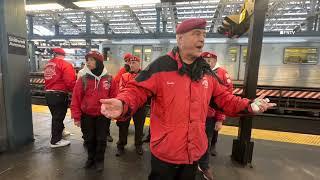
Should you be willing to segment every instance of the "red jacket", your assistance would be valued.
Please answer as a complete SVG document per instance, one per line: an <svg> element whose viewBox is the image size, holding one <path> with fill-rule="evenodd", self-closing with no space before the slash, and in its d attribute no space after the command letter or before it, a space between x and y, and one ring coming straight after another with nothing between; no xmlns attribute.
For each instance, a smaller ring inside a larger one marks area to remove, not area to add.
<svg viewBox="0 0 320 180"><path fill-rule="evenodd" d="M127 73L127 72L123 66L118 72L116 76L114 78L115 84L116 82L116 88L117 86L116 90L117 94L119 91L119 87L120 81L122 77L123 74Z"/></svg>
<svg viewBox="0 0 320 180"><path fill-rule="evenodd" d="M226 70L220 67L217 68L213 70L216 74L219 79L219 83L227 87L227 90L232 93L233 91L233 85L229 75ZM221 122L225 120L226 116L222 113L223 112L217 111L209 106L207 117L215 117L216 120Z"/></svg>
<svg viewBox="0 0 320 180"><path fill-rule="evenodd" d="M128 73L130 72L122 74L122 76L120 80L119 87L119 89L120 91L125 88L128 82L135 79L135 77L139 74L137 73Z"/></svg>
<svg viewBox="0 0 320 180"><path fill-rule="evenodd" d="M130 81L122 91L118 94L116 98L124 102L123 112L121 120L125 120L127 116L134 114L136 110L146 102L148 96L151 96L151 125L150 123L151 136L150 147L152 154L162 161L175 164L190 164L200 159L207 149L207 139L205 131L205 124L209 103L212 95L217 106L224 110L226 114L234 116L238 113L248 111L249 100L235 96L228 92L225 87L221 86L212 75L204 75L200 81L191 81L190 77L185 74L181 76L177 70L183 66L178 54L173 51L167 55L160 57L153 62L145 69L141 71L134 81Z"/></svg>
<svg viewBox="0 0 320 180"><path fill-rule="evenodd" d="M74 86L76 81L76 75L73 67L71 64L64 60L59 58L54 58L50 60L49 60L44 69L45 89L46 90L57 90L67 92L72 92Z"/></svg>
<svg viewBox="0 0 320 180"><path fill-rule="evenodd" d="M87 73L83 76L78 79L74 88L72 96L71 107L71 117L76 121L80 121L82 113L93 116L100 116L101 114L100 110L101 106L100 99L106 99L111 98L116 96L115 91L116 88L114 80L113 81L112 76L106 73L106 70L104 70L100 80L96 79L94 76ZM86 77L86 80L82 79Z"/></svg>
<svg viewBox="0 0 320 180"><path fill-rule="evenodd" d="M124 67L120 68L120 69L117 74L114 78L114 81L116 81L116 83L119 83L121 78L123 74L127 73Z"/></svg>

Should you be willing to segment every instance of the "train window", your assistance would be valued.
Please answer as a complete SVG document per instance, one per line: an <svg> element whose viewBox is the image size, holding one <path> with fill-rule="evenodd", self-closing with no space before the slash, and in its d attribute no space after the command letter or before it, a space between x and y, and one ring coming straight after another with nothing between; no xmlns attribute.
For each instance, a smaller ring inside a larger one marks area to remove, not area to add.
<svg viewBox="0 0 320 180"><path fill-rule="evenodd" d="M237 54L238 50L237 47L230 47L228 50L228 52L229 60L235 62L237 59Z"/></svg>
<svg viewBox="0 0 320 180"><path fill-rule="evenodd" d="M317 48L310 47L312 48L304 47L292 47L288 48L285 48L284 53L284 64L317 64L318 60L318 52Z"/></svg>
<svg viewBox="0 0 320 180"><path fill-rule="evenodd" d="M134 46L133 53L134 56L139 56L137 57L142 58L142 47L140 46Z"/></svg>
<svg viewBox="0 0 320 180"><path fill-rule="evenodd" d="M247 47L245 47L241 46L242 52L242 59L243 57L242 61L244 62L247 62Z"/></svg>
<svg viewBox="0 0 320 180"><path fill-rule="evenodd" d="M147 62L151 61L152 49L151 47L144 47L144 57L143 57L145 62Z"/></svg>

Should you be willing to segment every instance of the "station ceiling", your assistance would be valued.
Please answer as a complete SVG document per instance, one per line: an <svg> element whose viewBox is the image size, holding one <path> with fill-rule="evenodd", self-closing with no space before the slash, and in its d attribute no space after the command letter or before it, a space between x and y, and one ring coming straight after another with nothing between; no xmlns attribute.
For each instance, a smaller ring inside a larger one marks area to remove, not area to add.
<svg viewBox="0 0 320 180"><path fill-rule="evenodd" d="M157 11L160 12L160 32L166 31L174 34L176 25L185 19L193 17L197 17L206 18L208 23L207 28L207 32L215 32L225 16L239 12L245 0L202 0L192 1L176 0L172 1L168 0L159 0L154 3L148 3L142 4L142 0L135 2L140 2L139 4L117 5L109 5L100 1L100 4L93 0L89 2L86 0L81 1L77 0L26 0L27 6L32 5L48 3L55 3L61 6L61 8L42 10L32 9L34 10L27 10L27 15L33 16L34 34L41 33L36 30L43 28L54 34L55 26L59 26L60 34L71 35L77 35L86 33L86 21L89 12L91 24L91 33L98 34L105 34L104 26L108 25L108 32L114 34L137 34L153 33L156 31ZM319 14L319 0L269 0L268 12L266 17L265 28L265 32L274 32L286 30L289 31L299 28L303 31L306 31L310 25L315 25L317 19Z"/></svg>

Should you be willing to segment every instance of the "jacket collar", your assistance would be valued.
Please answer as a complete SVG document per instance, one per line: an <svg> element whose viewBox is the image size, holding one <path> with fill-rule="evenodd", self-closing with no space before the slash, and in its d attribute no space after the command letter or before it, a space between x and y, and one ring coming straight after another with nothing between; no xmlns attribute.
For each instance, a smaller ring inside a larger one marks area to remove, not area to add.
<svg viewBox="0 0 320 180"><path fill-rule="evenodd" d="M182 63L181 57L180 56L178 47L175 47L171 50L173 51L168 52L167 55L171 57L171 58L177 62L178 68L178 69L182 68L183 64Z"/></svg>

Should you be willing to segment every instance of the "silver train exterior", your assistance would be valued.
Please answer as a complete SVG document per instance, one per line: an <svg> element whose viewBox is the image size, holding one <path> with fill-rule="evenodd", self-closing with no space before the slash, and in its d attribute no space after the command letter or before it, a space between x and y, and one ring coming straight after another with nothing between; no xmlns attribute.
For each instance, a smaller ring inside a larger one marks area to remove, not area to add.
<svg viewBox="0 0 320 180"><path fill-rule="evenodd" d="M259 85L268 86L303 87L320 88L320 64L319 59L320 37L265 37L263 41L258 82ZM146 67L155 59L160 56L165 54L173 48L176 44L176 39L136 39L134 40L120 40L104 41L100 46L100 51L107 51L109 61L106 62L109 72L115 74L123 64L122 55L127 52L129 52L139 56L143 59L142 64L142 68ZM247 38L232 39L220 38L206 38L204 51L215 51L218 56L218 62L219 66L224 67L229 73L234 82L241 84L244 77L247 46L248 42Z"/></svg>

